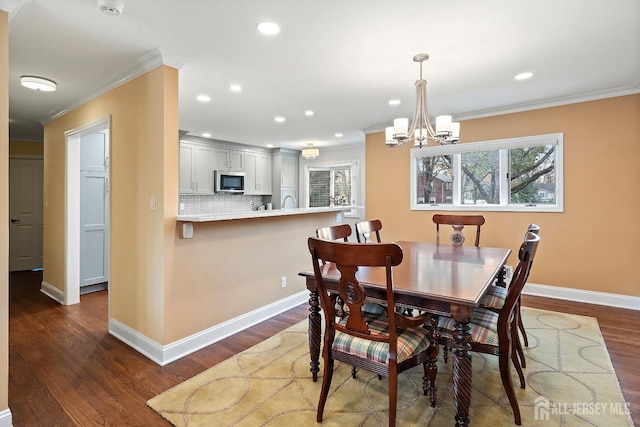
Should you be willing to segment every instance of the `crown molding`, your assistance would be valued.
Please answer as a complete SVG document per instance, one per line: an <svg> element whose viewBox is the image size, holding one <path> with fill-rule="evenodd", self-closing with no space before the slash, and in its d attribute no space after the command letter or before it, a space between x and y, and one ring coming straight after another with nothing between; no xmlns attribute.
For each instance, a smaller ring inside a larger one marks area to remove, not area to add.
<svg viewBox="0 0 640 427"><path fill-rule="evenodd" d="M26 11L31 4L32 0L0 0L0 10L8 11L9 17L9 24L8 28L9 34L13 28L19 21Z"/></svg>
<svg viewBox="0 0 640 427"><path fill-rule="evenodd" d="M51 121L122 85L162 65L166 65L174 68L179 69L184 65L183 61L160 48L155 48L144 55L135 62L124 68L109 76L93 91L77 99L67 106L52 111L43 119L42 124L45 125Z"/></svg>
<svg viewBox="0 0 640 427"><path fill-rule="evenodd" d="M530 102L468 112L456 113L455 116L456 121L461 121L515 113L535 110L604 99L636 94L640 93L640 75L631 85L615 88L561 97L551 98L539 101ZM385 126L374 126L361 130L366 134L376 133L385 131Z"/></svg>

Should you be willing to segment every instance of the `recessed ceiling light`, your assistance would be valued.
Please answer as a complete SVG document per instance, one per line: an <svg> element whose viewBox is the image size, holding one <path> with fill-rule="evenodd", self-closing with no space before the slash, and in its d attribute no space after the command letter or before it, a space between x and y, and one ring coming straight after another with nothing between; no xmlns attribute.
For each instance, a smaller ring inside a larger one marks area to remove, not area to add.
<svg viewBox="0 0 640 427"><path fill-rule="evenodd" d="M209 133L202 133L202 136L205 137L211 137L211 134Z"/></svg>
<svg viewBox="0 0 640 427"><path fill-rule="evenodd" d="M401 101L397 99L393 99L387 102L389 103L387 104L392 105L398 105L402 102Z"/></svg>
<svg viewBox="0 0 640 427"><path fill-rule="evenodd" d="M272 148L275 146L272 144L266 144L266 147L268 148Z"/></svg>
<svg viewBox="0 0 640 427"><path fill-rule="evenodd" d="M530 78L534 75L533 74L532 72L522 72L524 73L517 74L515 77L516 80L525 80Z"/></svg>
<svg viewBox="0 0 640 427"><path fill-rule="evenodd" d="M265 35L274 35L279 33L280 29L279 25L273 22L265 21L257 24L256 27L259 32Z"/></svg>
<svg viewBox="0 0 640 427"><path fill-rule="evenodd" d="M234 92L241 92L242 88L239 84L233 84L231 85L230 86L230 90Z"/></svg>
<svg viewBox="0 0 640 427"><path fill-rule="evenodd" d="M198 95L196 99L201 102L209 102L211 100L210 96L206 95Z"/></svg>
<svg viewBox="0 0 640 427"><path fill-rule="evenodd" d="M343 135L342 133L335 133L334 136L339 138L340 137L344 136Z"/></svg>
<svg viewBox="0 0 640 427"><path fill-rule="evenodd" d="M30 89L40 91L55 91L57 86L54 81L39 77L33 76L22 76L20 79L21 85Z"/></svg>
<svg viewBox="0 0 640 427"><path fill-rule="evenodd" d="M285 122L285 118L281 116L276 116L274 120L279 123Z"/></svg>
<svg viewBox="0 0 640 427"><path fill-rule="evenodd" d="M306 116L313 116L314 114L314 112L310 110L306 110L305 113Z"/></svg>

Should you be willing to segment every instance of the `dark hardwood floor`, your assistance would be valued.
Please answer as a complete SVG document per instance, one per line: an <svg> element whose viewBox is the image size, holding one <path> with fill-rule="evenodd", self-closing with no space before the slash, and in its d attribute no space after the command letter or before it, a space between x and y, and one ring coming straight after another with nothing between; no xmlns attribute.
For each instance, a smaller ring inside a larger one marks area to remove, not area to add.
<svg viewBox="0 0 640 427"><path fill-rule="evenodd" d="M308 310L305 304L163 367L159 366L107 333L107 291L82 296L80 305L61 306L39 291L42 275L38 272L10 273L9 332L9 405L12 412L14 426L87 426L100 425L131 426L166 426L171 425L146 406L146 401L154 396L306 318ZM635 325L639 312L525 296L523 300L526 306L597 317L623 389L626 401L630 404L636 426L640 421L640 372L636 369L640 346L635 339Z"/></svg>

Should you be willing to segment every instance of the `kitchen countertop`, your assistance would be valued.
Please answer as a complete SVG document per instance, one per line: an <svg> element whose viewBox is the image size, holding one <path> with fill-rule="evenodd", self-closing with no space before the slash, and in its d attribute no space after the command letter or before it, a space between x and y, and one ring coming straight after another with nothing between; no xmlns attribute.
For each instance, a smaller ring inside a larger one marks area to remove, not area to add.
<svg viewBox="0 0 640 427"><path fill-rule="evenodd" d="M231 213L200 214L178 215L176 220L184 222L201 222L222 221L274 217L294 215L315 214L315 213L338 212L353 209L353 206L330 206L328 207L306 208L293 208L269 210L260 210Z"/></svg>

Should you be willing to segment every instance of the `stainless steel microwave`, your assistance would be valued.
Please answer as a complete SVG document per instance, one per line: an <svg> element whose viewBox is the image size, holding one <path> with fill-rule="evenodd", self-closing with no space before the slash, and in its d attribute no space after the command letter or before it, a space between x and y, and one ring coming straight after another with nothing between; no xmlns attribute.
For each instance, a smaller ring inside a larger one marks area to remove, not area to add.
<svg viewBox="0 0 640 427"><path fill-rule="evenodd" d="M244 193L245 173L243 172L231 171L227 171L215 170L215 192L238 193Z"/></svg>

